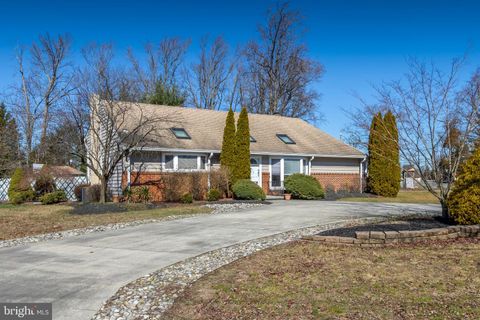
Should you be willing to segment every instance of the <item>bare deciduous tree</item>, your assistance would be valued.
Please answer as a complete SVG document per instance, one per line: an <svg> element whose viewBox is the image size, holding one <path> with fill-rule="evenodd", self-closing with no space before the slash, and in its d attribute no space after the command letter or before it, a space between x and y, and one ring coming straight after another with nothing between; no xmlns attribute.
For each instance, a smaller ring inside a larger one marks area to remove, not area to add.
<svg viewBox="0 0 480 320"><path fill-rule="evenodd" d="M168 88L177 87L177 72L182 64L184 59L185 54L190 44L190 40L182 40L176 37L162 39L157 47L151 43L145 45L146 62L144 67L132 52L131 48L128 52L128 56L133 68L134 74L138 84L141 94L145 96L153 94L158 83Z"/></svg>
<svg viewBox="0 0 480 320"><path fill-rule="evenodd" d="M39 37L38 42L32 44L28 52L21 48L17 50L16 57L18 67L19 83L13 86L10 96L10 103L16 111L17 122L22 130L24 138L26 161L28 165L32 162L31 154L38 141L41 145L36 148L36 160L45 159L45 143L52 121L55 110L70 94L73 89L71 85L72 76L71 67L67 60L70 47L70 39L65 36L51 37L47 34Z"/></svg>
<svg viewBox="0 0 480 320"><path fill-rule="evenodd" d="M209 47L207 38L202 39L201 46L201 50L198 62L192 64L191 67L184 72L184 78L186 89L188 93L188 103L196 108L211 109L217 110L221 108L227 96L230 77L234 69L234 64L228 60L228 47L222 37L217 37ZM231 98L229 103L233 103ZM235 88L230 89L235 90Z"/></svg>
<svg viewBox="0 0 480 320"><path fill-rule="evenodd" d="M22 48L18 48L16 52L16 58L18 66L18 73L20 77L20 83L17 85L12 85L10 89L11 91L9 95L9 103L13 108L20 130L23 134L25 149L25 159L28 166L31 162L31 155L34 144L34 138L36 126L40 113L40 101L35 100L33 97L32 78L25 68L25 63L24 59L25 55L25 50Z"/></svg>
<svg viewBox="0 0 480 320"><path fill-rule="evenodd" d="M311 85L319 80L323 72L323 68L320 63L307 57L307 50L304 44L299 43L301 18L298 12L289 9L285 3L278 5L269 13L266 26L259 26L260 41L249 43L245 50L246 67L244 81L246 104L252 113L276 114L313 120L318 117L317 108L318 93Z"/></svg>
<svg viewBox="0 0 480 320"><path fill-rule="evenodd" d="M71 86L72 74L68 69L70 66L67 60L70 48L70 41L68 37L59 35L56 39L47 34L39 37L38 43L33 43L31 48L32 66L33 70L32 85L36 91L35 94L36 99L40 100L43 107L42 124L41 128L40 143L41 144L40 151L45 156L44 144L47 137L47 133L52 115L52 109L63 99L69 95L72 90Z"/></svg>
<svg viewBox="0 0 480 320"><path fill-rule="evenodd" d="M422 180L422 185L440 201L444 217L448 219L448 211L447 200L461 163L469 149L472 134L478 121L479 85L475 76L461 88L458 84L458 75L463 63L463 59L456 59L452 61L448 72L442 71L433 64L429 65L413 59L408 61L409 71L403 81L396 81L384 84L377 88L379 102L375 105L364 104L363 108L358 109L352 116L358 119L350 125L358 130L349 131L354 134L354 139L363 145L366 141L365 119L372 116L373 112L383 109L391 110L396 116L398 125L399 137L398 142L402 159L406 163L413 166ZM434 184L429 182L433 180Z"/></svg>
<svg viewBox="0 0 480 320"><path fill-rule="evenodd" d="M123 174L119 171L119 165L128 154L134 149L142 148L151 139L158 138L161 122L167 120L146 111L134 102L119 101L121 93L119 84L125 82L125 73L112 67L113 51L111 45L90 45L83 52L87 66L81 73L81 83L78 89L79 99L89 115L89 122L81 122L86 126L83 130L86 134L86 152L83 156L87 166L98 179L101 185L101 202L106 202L109 182L114 174ZM79 125L81 120L77 115ZM79 111L79 115L85 112Z"/></svg>

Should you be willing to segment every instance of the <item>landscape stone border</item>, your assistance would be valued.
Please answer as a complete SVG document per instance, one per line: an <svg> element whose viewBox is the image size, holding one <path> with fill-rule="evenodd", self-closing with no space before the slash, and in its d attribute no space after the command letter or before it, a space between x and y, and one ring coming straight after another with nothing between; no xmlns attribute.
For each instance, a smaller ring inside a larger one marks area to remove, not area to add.
<svg viewBox="0 0 480 320"><path fill-rule="evenodd" d="M298 229L252 240L215 250L187 259L146 275L120 288L110 299L106 301L98 312L93 316L92 320L161 319L165 311L172 306L175 300L187 287L203 276L221 267L259 251L267 248L297 240L301 240L308 236L312 236L326 230L371 223L379 223L412 215L408 214L385 217L378 217L358 218ZM418 213L418 216L432 216L431 212Z"/></svg>
<svg viewBox="0 0 480 320"><path fill-rule="evenodd" d="M346 246L377 247L382 247L402 243L413 243L437 240L444 240L460 238L469 238L480 237L480 225L472 225L468 226L450 226L443 228L439 228L420 230L381 231L355 231L355 237L326 236L316 235L304 237L305 240L322 242L326 244L330 244Z"/></svg>

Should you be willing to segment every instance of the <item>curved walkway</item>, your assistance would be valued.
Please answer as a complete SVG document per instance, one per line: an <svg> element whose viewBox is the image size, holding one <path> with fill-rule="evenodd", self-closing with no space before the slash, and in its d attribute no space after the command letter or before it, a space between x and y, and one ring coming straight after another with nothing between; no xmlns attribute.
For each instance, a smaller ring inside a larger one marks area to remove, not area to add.
<svg viewBox="0 0 480 320"><path fill-rule="evenodd" d="M273 204L234 213L202 216L137 226L119 230L88 234L61 240L57 240L16 247L0 249L0 302L53 302L53 319L89 319L118 288L150 272L182 260L208 251L237 243L294 229L348 220L353 218L382 216L429 211L440 212L440 206L434 205L368 203L312 201L275 201Z"/></svg>

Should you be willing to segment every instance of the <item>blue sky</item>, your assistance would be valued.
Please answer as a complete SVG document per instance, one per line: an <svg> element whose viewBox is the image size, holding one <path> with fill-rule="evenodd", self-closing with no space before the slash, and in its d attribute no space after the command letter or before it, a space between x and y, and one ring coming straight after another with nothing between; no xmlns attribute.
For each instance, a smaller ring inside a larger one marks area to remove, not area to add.
<svg viewBox="0 0 480 320"><path fill-rule="evenodd" d="M301 11L305 19L304 25L308 32L304 38L311 57L317 59L325 66L326 72L317 86L322 95L319 110L325 115L325 121L317 125L334 136L339 137L342 129L348 124L348 119L342 110L359 104L353 92L370 99L373 93L371 85L386 81L400 78L406 70L405 58L415 56L425 59L432 59L442 65L447 65L451 58L463 55L468 50L468 63L462 75L465 79L476 68L480 66L480 24L478 16L480 1L345 1L332 1L291 1L291 6ZM76 51L91 41L114 43L118 53L121 57L129 46L139 51L147 40L155 42L166 36L178 36L192 39L188 60L197 54L200 38L205 35L215 36L222 35L232 48L245 44L248 40L256 37L257 25L263 22L267 8L275 2L258 0L226 1L123 1L114 1L1 1L0 18L2 29L0 36L0 91L10 83L15 72L14 49L19 44L29 45L39 34L47 32L52 34L67 33L71 35Z"/></svg>

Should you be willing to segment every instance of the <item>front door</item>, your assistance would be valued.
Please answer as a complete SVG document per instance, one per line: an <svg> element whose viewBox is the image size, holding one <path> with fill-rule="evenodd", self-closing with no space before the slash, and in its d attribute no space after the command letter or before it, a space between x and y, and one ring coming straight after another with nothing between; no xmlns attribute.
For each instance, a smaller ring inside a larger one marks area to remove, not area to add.
<svg viewBox="0 0 480 320"><path fill-rule="evenodd" d="M251 180L261 187L261 178L260 163L260 159L255 157L252 157L250 161L251 163Z"/></svg>

